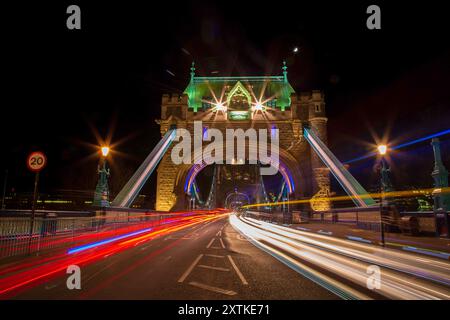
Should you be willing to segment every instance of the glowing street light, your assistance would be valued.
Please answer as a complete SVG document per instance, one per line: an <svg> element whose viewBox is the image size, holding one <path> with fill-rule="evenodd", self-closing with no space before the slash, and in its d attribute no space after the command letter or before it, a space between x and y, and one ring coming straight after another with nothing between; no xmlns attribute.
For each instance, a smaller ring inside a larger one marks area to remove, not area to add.
<svg viewBox="0 0 450 320"><path fill-rule="evenodd" d="M386 165L385 161L384 156L387 152L387 145L378 145L378 148L377 146L378 151L381 156L381 168L380 173L381 171L380 193L380 219L381 243L383 247L385 244L385 237L384 218L386 209L384 204L385 202L385 198L386 186L388 185L388 181L387 174L389 170Z"/></svg>
<svg viewBox="0 0 450 320"><path fill-rule="evenodd" d="M101 152L104 158L105 157L108 155L108 154L110 150L110 148L106 146L102 146L104 147L101 147Z"/></svg>
<svg viewBox="0 0 450 320"><path fill-rule="evenodd" d="M385 145L379 145L377 148L380 155L382 155L382 156L386 154L387 152L387 146Z"/></svg>
<svg viewBox="0 0 450 320"><path fill-rule="evenodd" d="M225 112L226 108L223 104L224 103L219 102L221 103L217 103L216 106L216 111L220 111Z"/></svg>
<svg viewBox="0 0 450 320"><path fill-rule="evenodd" d="M109 154L110 148L107 146L103 146L100 148L102 156L99 161L97 172L98 176L98 180L94 195L93 205L99 207L109 207L110 203L109 202L109 189L108 180L110 176L110 170L107 165L107 155Z"/></svg>
<svg viewBox="0 0 450 320"><path fill-rule="evenodd" d="M255 106L255 111L262 111L263 109L263 105L262 104L258 102Z"/></svg>
<svg viewBox="0 0 450 320"><path fill-rule="evenodd" d="M293 49L293 53L297 53L299 50L299 48L298 47L294 47Z"/></svg>

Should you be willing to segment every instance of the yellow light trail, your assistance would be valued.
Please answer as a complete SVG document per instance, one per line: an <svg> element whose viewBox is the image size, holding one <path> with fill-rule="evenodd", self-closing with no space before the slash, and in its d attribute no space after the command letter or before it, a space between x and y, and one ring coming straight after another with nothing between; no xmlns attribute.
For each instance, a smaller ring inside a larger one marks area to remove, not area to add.
<svg viewBox="0 0 450 320"><path fill-rule="evenodd" d="M450 193L450 186L445 188L433 188L417 190L412 190L396 191L381 193L369 193L364 195L360 195L359 198L363 199L367 198L371 198L375 199L383 197L388 198L396 198L416 196L424 195L428 195L437 190L442 194ZM241 207L245 209L254 207L271 206L277 206L287 204L300 204L313 202L318 201L331 201L329 202L342 201L352 200L356 197L352 196L337 196L333 197L326 197L295 200L276 202L270 203L272 202L250 204Z"/></svg>

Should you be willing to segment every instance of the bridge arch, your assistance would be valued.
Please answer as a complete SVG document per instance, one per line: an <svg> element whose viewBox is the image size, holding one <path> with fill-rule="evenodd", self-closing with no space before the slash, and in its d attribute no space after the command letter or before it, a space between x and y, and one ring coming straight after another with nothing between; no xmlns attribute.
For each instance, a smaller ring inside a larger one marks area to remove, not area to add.
<svg viewBox="0 0 450 320"><path fill-rule="evenodd" d="M287 186L288 191L292 198L297 198L302 197L309 192L308 191L309 185L301 167L295 157L286 150L280 147L277 154L279 159L279 172ZM203 169L210 165L208 159L202 159L200 155L203 153L195 151L191 153L198 156L195 158L191 159L193 164L184 164L178 165L174 187L174 194L179 195L175 207L178 209L186 208L189 202L188 197L195 179ZM179 196L184 195L183 197Z"/></svg>

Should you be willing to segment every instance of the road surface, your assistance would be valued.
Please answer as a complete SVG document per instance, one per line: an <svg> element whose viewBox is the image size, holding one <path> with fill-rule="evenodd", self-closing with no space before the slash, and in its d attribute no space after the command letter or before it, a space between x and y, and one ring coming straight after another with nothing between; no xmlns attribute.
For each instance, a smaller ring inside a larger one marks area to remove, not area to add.
<svg viewBox="0 0 450 320"><path fill-rule="evenodd" d="M230 225L228 216L211 220L140 243L124 251L111 255L81 267L81 289L69 290L65 284L69 275L62 272L50 279L46 279L37 285L10 292L8 298L21 299L201 299L205 300L216 299L340 299L335 294L301 275L297 272L251 243Z"/></svg>

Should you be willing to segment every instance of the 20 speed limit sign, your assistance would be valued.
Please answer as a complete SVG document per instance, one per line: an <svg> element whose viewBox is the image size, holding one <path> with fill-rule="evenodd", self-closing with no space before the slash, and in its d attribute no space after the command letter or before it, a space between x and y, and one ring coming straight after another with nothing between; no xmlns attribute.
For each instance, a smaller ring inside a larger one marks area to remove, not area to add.
<svg viewBox="0 0 450 320"><path fill-rule="evenodd" d="M27 166L30 171L37 172L41 171L45 166L47 162L47 159L44 153L37 151L38 152L33 152L28 156L27 161Z"/></svg>

